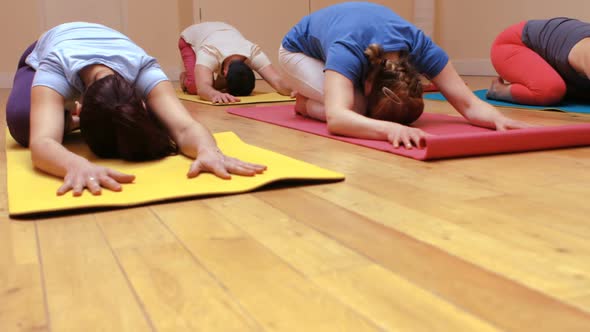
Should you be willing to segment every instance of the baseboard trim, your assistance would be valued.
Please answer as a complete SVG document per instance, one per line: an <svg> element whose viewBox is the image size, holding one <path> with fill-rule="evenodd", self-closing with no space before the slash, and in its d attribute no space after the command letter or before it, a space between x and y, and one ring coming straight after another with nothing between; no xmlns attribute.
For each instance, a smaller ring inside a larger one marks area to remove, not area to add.
<svg viewBox="0 0 590 332"><path fill-rule="evenodd" d="M489 59L464 59L462 60L452 60L452 62L457 71L460 75L485 76L498 76L494 68Z"/></svg>
<svg viewBox="0 0 590 332"><path fill-rule="evenodd" d="M0 88L12 88L14 76L15 73L13 72L0 72Z"/></svg>

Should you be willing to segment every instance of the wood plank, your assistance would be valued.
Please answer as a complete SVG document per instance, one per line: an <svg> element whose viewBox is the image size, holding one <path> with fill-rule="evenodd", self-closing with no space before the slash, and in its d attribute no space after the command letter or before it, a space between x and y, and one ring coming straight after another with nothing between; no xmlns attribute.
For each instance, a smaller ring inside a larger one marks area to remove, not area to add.
<svg viewBox="0 0 590 332"><path fill-rule="evenodd" d="M327 186L320 188L309 188L308 191L343 207L352 207L356 213L422 241L442 249L451 254L478 265L485 266L495 272L524 283L530 287L543 291L566 289L573 287L587 286L589 282L565 271L552 268L552 265L559 262L533 252L507 246L500 240L483 233L470 231L456 224L448 222L441 218L427 214L417 209L409 208L386 197L381 196L350 186L343 187ZM552 295L558 296L558 292Z"/></svg>
<svg viewBox="0 0 590 332"><path fill-rule="evenodd" d="M151 320L158 331L246 331L257 330L257 325L224 288L205 270L161 223L148 208L137 208L121 211L107 212L96 215L100 219L99 224Z"/></svg>
<svg viewBox="0 0 590 332"><path fill-rule="evenodd" d="M370 261L338 243L305 225L291 219L281 211L256 198L256 194L231 196L221 200L208 200L203 203L223 217L233 225L252 237L307 277L311 277L325 273L350 268L356 266L366 266Z"/></svg>
<svg viewBox="0 0 590 332"><path fill-rule="evenodd" d="M494 329L514 331L587 331L590 308L589 225L586 220L590 156L590 147L428 162L421 162L230 115L223 108L185 102L194 115L214 131L233 130L247 142L347 174L344 183L263 191L239 196L211 198L132 209L39 221L40 254L38 258L33 223L2 223L6 210L6 186L0 184L0 331L81 329L93 324L106 330L151 330L175 330L236 330L396 330L445 329L450 331ZM501 108L503 113L534 123L553 124L588 123L590 116L555 112L535 112ZM448 104L426 101L428 111L458 115ZM41 270L46 264L47 300L51 317L44 313ZM0 178L6 174L4 152L0 152ZM163 218L163 224L148 213L151 208ZM4 103L9 90L1 89L0 102ZM471 88L477 88L472 78L466 78Z"/></svg>
<svg viewBox="0 0 590 332"><path fill-rule="evenodd" d="M520 261L513 265L520 268L538 261L541 272L525 271L524 281L531 278L525 274L539 273L549 280L575 280L575 283L562 283L554 288L547 286L544 291L556 291L555 295L561 298L558 294L579 288L586 289L590 284L590 249L584 235L589 230L580 211L586 207L581 205L582 193L585 189L582 184L571 194L552 185L546 187L530 186L527 194L500 195L489 197L459 201L452 199L437 199L420 191L403 186L403 190L388 190L386 186L395 188L403 185L397 185L395 180L381 181L377 177L358 181L354 179L347 181L362 189L357 196L362 197L362 191L378 193L387 190L385 198L400 206L405 213L412 209L419 212L419 218L423 219L428 217L443 220L457 226L446 231L457 233L463 229L500 243L498 248L509 248L507 252L487 256L511 257ZM560 193L559 197L545 198L547 191ZM546 276L549 271L556 273L555 278ZM445 223L438 223L436 227L440 228ZM380 205L372 202L367 204ZM568 206L572 208L558 208Z"/></svg>
<svg viewBox="0 0 590 332"><path fill-rule="evenodd" d="M304 224L297 222L281 211L257 199L259 193L229 197L222 200L209 200L204 203L246 233L257 240L294 268L329 291L334 297L347 304L384 328L391 330L433 331L439 329L443 331L455 330L490 331L495 329L434 296L422 290L401 278L373 264L364 257Z"/></svg>
<svg viewBox="0 0 590 332"><path fill-rule="evenodd" d="M83 331L91 327L96 330L111 331L151 331L152 327L146 318L115 258L96 223L93 214L52 219L39 222L38 227L41 255L44 272L48 308L51 319L51 329L55 331Z"/></svg>
<svg viewBox="0 0 590 332"><path fill-rule="evenodd" d="M160 205L153 208L160 217L199 261L228 289L251 315L259 322L264 329L275 331L321 331L325 330L352 331L379 330L379 328L362 316L323 291L259 243L237 228L231 225L224 217L201 202L190 202L171 205ZM226 197L210 199L224 201Z"/></svg>
<svg viewBox="0 0 590 332"><path fill-rule="evenodd" d="M14 222L5 217L0 217L0 331L48 331L49 327L44 302L43 282L41 276L41 268L37 253L37 244L35 222Z"/></svg>
<svg viewBox="0 0 590 332"><path fill-rule="evenodd" d="M420 288L408 281L375 263L361 267L355 267L315 277L313 280L339 298L390 331L500 331L488 323L484 322L461 309L445 301L434 294Z"/></svg>
<svg viewBox="0 0 590 332"><path fill-rule="evenodd" d="M587 240L590 235L590 229L587 222L590 211L590 207L587 203L588 186L585 180L574 175L570 178L562 177L562 181L553 185L540 188L531 188L533 189L519 194L527 199L522 205L512 204L513 209L519 213L527 211L538 216L543 212L548 225L555 229Z"/></svg>
<svg viewBox="0 0 590 332"><path fill-rule="evenodd" d="M507 278L486 269L494 264L483 267L475 265L434 246L407 235L394 228L384 225L354 211L350 211L352 204L334 204L327 200L320 200L314 195L300 191L285 192L280 195L272 192L259 193L259 197L285 212L291 217L323 232L372 259L377 263L425 289L440 296L460 308L502 329L514 331L586 331L590 323L590 314L563 303L545 294L526 287ZM411 223L423 222L419 219L406 220ZM325 210L330 210L330 214L321 214ZM315 194L317 190L308 190ZM357 201L356 205L365 203ZM367 208L376 208L368 205Z"/></svg>
<svg viewBox="0 0 590 332"><path fill-rule="evenodd" d="M576 292L576 293L571 295L570 299L572 302L579 303L584 306L586 307L590 307L590 293L587 291L589 290L585 290L580 292Z"/></svg>

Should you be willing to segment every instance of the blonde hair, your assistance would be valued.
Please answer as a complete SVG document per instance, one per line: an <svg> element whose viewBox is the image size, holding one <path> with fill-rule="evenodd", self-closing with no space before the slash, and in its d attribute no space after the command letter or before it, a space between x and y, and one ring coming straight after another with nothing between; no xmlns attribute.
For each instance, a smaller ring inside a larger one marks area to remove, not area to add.
<svg viewBox="0 0 590 332"><path fill-rule="evenodd" d="M372 87L367 99L367 116L376 119L394 122L402 124L409 124L417 120L423 112L424 105L422 97L422 88L418 72L409 61L408 53L402 51L397 60L389 60L385 58L385 53L380 45L376 44L372 44L367 47L364 53L368 58L369 62L369 71L367 78Z"/></svg>

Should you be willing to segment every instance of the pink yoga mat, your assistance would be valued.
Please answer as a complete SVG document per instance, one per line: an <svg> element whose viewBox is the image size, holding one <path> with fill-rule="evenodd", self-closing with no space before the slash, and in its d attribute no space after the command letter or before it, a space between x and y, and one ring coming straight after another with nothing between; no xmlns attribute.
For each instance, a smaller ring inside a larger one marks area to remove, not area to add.
<svg viewBox="0 0 590 332"><path fill-rule="evenodd" d="M413 125L432 135L426 138L426 147L422 149L415 148L408 150L402 147L396 149L389 142L354 138L332 135L328 131L325 123L296 115L292 104L282 106L265 106L227 109L229 113L306 132L323 136L420 160L428 160L480 155L541 150L590 145L590 124L565 125L561 126L548 126L506 131L498 131L472 126L463 117L425 113Z"/></svg>

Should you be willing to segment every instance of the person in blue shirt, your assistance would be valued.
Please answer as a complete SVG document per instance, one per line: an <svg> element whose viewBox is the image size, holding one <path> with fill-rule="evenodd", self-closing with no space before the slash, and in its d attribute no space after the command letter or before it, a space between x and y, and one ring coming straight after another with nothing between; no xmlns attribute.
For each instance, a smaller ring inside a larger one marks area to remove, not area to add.
<svg viewBox="0 0 590 332"><path fill-rule="evenodd" d="M73 22L57 26L43 34L39 40L28 48L21 58L6 108L7 124L12 137L20 144L30 148L33 165L42 171L64 179L63 185L57 191L58 196L71 190L78 197L86 187L92 194L99 195L102 187L115 191L121 190L121 184L134 181L134 176L94 164L88 160L69 151L61 144L65 134L79 127L82 136L92 151L99 157L140 161L162 158L178 152L195 159L188 172L188 177L195 177L201 172L211 172L222 178L230 178L230 173L251 176L264 170L265 166L248 163L226 156L219 150L211 133L201 124L193 119L177 98L173 87L155 59L124 35L103 25L81 22ZM68 101L76 101L69 111L65 111Z"/></svg>
<svg viewBox="0 0 590 332"><path fill-rule="evenodd" d="M299 114L327 122L330 133L346 136L389 141L396 147L402 145L407 148L422 147L425 134L422 130L408 126L421 115L424 107L421 83L418 74L423 74L432 81L455 108L473 124L500 130L527 127L527 124L507 118L490 105L476 97L466 86L450 62L447 54L419 29L399 16L387 7L367 2L347 2L324 8L305 17L286 34L279 50L279 63L287 81L298 94L295 109Z"/></svg>

